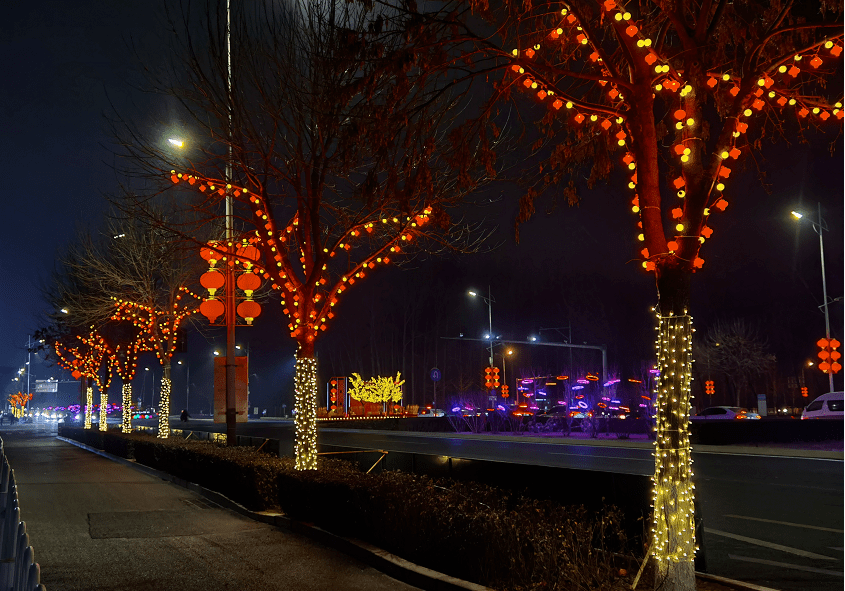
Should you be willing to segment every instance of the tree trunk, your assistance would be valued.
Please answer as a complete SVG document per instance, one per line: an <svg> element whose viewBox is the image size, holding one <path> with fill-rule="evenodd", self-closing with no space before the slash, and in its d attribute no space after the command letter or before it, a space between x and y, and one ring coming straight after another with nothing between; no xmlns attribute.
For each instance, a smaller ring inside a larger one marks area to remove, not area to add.
<svg viewBox="0 0 845 591"><path fill-rule="evenodd" d="M317 470L317 430L316 426L317 404L317 363L314 353L314 342L302 341L296 356L295 379L295 470Z"/></svg>
<svg viewBox="0 0 845 591"><path fill-rule="evenodd" d="M93 401L93 384L91 378L86 378L86 397L85 408L84 429L91 429L92 425Z"/></svg>
<svg viewBox="0 0 845 591"><path fill-rule="evenodd" d="M169 437L170 431L169 419L170 411L170 397L171 389L170 368L169 360L162 368L161 389L160 394L159 417L158 432L157 437L165 439Z"/></svg>
<svg viewBox="0 0 845 591"><path fill-rule="evenodd" d="M122 420L122 432L127 433L132 431L132 413L131 409L132 401L132 390L131 381L127 380L123 382L122 391L122 403L123 407Z"/></svg>
<svg viewBox="0 0 845 591"><path fill-rule="evenodd" d="M659 301L657 309L658 332L657 351L659 374L656 393L657 424L655 460L653 534L650 552L657 564L656 588L662 591L695 591L694 559L695 549L694 508L689 433L690 390L692 355L692 320L687 311L690 291L690 272L684 269L662 267L658 272L657 284Z"/></svg>
<svg viewBox="0 0 845 591"><path fill-rule="evenodd" d="M107 431L107 416L108 394L108 386L101 387L100 406L99 429L101 431Z"/></svg>

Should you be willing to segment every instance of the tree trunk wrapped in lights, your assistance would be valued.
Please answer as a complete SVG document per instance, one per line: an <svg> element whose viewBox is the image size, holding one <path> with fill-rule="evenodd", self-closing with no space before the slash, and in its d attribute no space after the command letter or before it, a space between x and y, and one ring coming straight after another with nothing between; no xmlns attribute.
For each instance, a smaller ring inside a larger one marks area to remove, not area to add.
<svg viewBox="0 0 845 591"><path fill-rule="evenodd" d="M93 385L89 383L86 389L85 415L84 418L84 429L91 429L92 425L93 403L94 398L93 395Z"/></svg>
<svg viewBox="0 0 845 591"><path fill-rule="evenodd" d="M163 364L160 392L160 399L158 413L159 411L157 438L168 438L170 434L170 426L169 422L170 412L170 402L171 386L170 371L171 367L169 363Z"/></svg>
<svg viewBox="0 0 845 591"><path fill-rule="evenodd" d="M294 381L295 413L294 417L295 433L295 466L297 470L317 470L317 429L316 424L317 402L317 362L313 355L313 346L310 352L312 356L307 356L309 351L300 349L296 359Z"/></svg>
<svg viewBox="0 0 845 591"><path fill-rule="evenodd" d="M131 407L133 402L132 395L132 386L131 382L127 381L122 384L122 417L121 428L123 433L128 433L132 431L132 414Z"/></svg>

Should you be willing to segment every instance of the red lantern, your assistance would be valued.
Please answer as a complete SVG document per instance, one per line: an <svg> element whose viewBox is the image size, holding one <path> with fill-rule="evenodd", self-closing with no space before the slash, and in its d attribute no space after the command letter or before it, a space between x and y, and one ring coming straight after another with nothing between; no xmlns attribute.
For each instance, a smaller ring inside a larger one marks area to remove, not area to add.
<svg viewBox="0 0 845 591"><path fill-rule="evenodd" d="M218 317L224 314L225 310L223 303L215 299L207 299L200 306L200 311L204 316L208 318L209 322L214 323Z"/></svg>
<svg viewBox="0 0 845 591"><path fill-rule="evenodd" d="M219 271L212 270L203 274L200 279L200 282L202 286L209 290L209 294L213 296L216 290L225 284L225 278Z"/></svg>
<svg viewBox="0 0 845 591"><path fill-rule="evenodd" d="M252 262L257 262L260 258L260 252L255 246L251 245L245 246L239 246L237 250L237 254L239 258Z"/></svg>
<svg viewBox="0 0 845 591"><path fill-rule="evenodd" d="M75 378L73 379L78 379L80 378L82 374L78 370L74 370L71 375Z"/></svg>
<svg viewBox="0 0 845 591"><path fill-rule="evenodd" d="M245 300L238 305L237 310L238 315L242 317L251 325L253 320L261 314L261 305L252 300Z"/></svg>
<svg viewBox="0 0 845 591"><path fill-rule="evenodd" d="M259 277L253 273L249 272L240 275L237 280L237 284L238 288L248 293L249 294L260 287L261 281Z"/></svg>

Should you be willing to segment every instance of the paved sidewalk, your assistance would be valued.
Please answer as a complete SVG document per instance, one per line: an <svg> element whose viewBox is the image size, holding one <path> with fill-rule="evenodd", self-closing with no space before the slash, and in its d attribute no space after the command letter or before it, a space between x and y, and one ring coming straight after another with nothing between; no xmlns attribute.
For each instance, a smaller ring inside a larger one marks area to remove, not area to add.
<svg viewBox="0 0 845 591"><path fill-rule="evenodd" d="M0 426L7 457L16 475L22 518L26 523L36 561L41 565L41 581L49 591L164 590L240 590L412 591L416 589L305 537L247 519L185 489L65 443L38 425Z"/></svg>

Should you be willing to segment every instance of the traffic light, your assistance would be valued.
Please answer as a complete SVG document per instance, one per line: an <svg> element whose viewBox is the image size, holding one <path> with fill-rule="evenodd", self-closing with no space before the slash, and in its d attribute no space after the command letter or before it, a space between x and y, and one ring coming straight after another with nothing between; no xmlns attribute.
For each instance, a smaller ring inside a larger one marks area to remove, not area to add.
<svg viewBox="0 0 845 591"><path fill-rule="evenodd" d="M801 393L802 397L808 397L808 389L805 385L804 387L801 387Z"/></svg>
<svg viewBox="0 0 845 591"><path fill-rule="evenodd" d="M493 388L493 374L492 376L493 368L491 367L485 367L485 388L489 390Z"/></svg>
<svg viewBox="0 0 845 591"><path fill-rule="evenodd" d="M492 368L493 376L493 388L499 388L500 384L499 379L499 369L498 367L494 367Z"/></svg>
<svg viewBox="0 0 845 591"><path fill-rule="evenodd" d="M714 381L710 380L706 380L708 381L705 381L705 392L707 395L711 395L711 396L715 394L715 390Z"/></svg>
<svg viewBox="0 0 845 591"><path fill-rule="evenodd" d="M509 388L506 384L502 386L502 397L504 398L508 398L509 396Z"/></svg>
<svg viewBox="0 0 845 591"><path fill-rule="evenodd" d="M816 343L820 348L818 355L821 361L818 365L819 369L825 373L837 373L842 369L842 365L838 361L841 357L841 353L835 350L842 344L838 340L822 338Z"/></svg>

